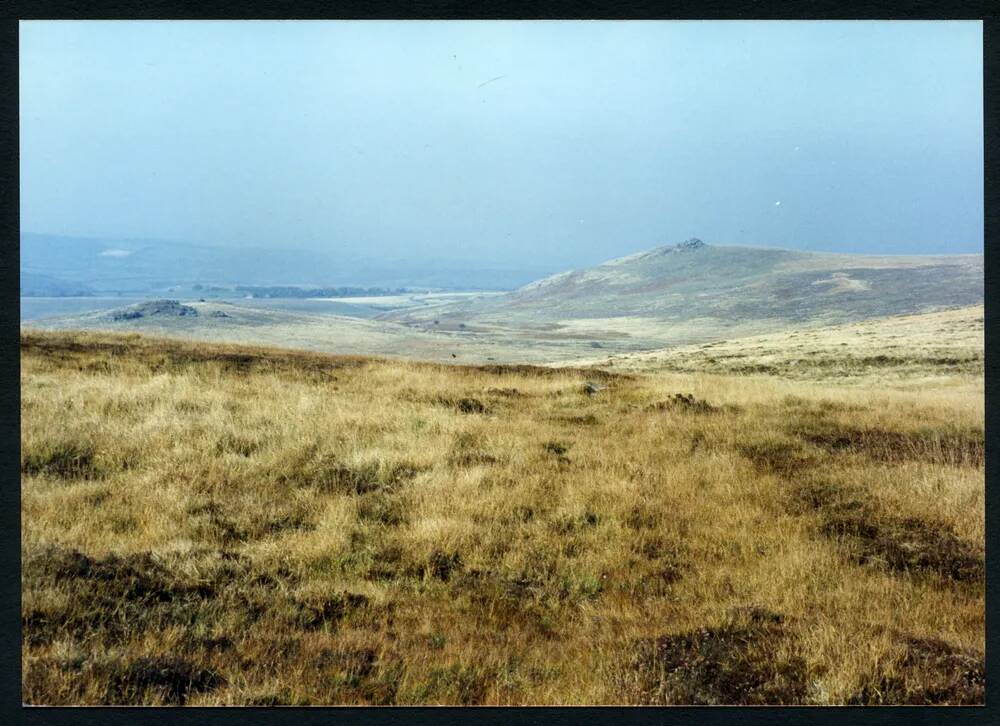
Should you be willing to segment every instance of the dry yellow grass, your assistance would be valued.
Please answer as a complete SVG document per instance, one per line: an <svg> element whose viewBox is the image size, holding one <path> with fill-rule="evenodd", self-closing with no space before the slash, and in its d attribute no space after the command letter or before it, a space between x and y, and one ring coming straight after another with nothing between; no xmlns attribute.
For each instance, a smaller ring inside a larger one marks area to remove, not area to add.
<svg viewBox="0 0 1000 726"><path fill-rule="evenodd" d="M848 324L794 329L771 334L598 359L593 362L625 370L691 372L749 375L774 375L797 380L814 380L920 388L931 382L938 386L981 385L984 367L984 308L980 304L930 313L895 316Z"/></svg>
<svg viewBox="0 0 1000 726"><path fill-rule="evenodd" d="M31 703L472 703L491 704L981 702L984 643L984 539L983 402L980 384L907 390L701 373L612 375L588 370L445 366L94 334L22 333L23 699ZM591 396L583 390L588 379L605 387Z"/></svg>

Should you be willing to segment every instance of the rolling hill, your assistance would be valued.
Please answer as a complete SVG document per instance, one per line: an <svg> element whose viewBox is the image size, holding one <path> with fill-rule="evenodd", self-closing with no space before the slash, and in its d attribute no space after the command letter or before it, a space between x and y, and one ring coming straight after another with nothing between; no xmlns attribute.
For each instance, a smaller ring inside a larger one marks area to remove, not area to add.
<svg viewBox="0 0 1000 726"><path fill-rule="evenodd" d="M445 329L458 328L498 332L530 330L548 337L570 337L628 341L637 348L699 343L810 325L842 324L893 315L928 312L983 302L983 255L927 256L875 256L821 253L765 248L708 245L696 239L606 262L593 268L564 272L529 284L513 292L488 299L464 301L430 311L410 310L386 314L385 319Z"/></svg>
<svg viewBox="0 0 1000 726"><path fill-rule="evenodd" d="M101 292L145 292L195 284L224 285L289 285L328 286L345 285L402 287L412 286L457 289L512 289L552 269L526 260L514 264L478 259L439 259L419 252L392 258L381 255L348 252L341 242L332 239L325 250L319 251L281 245L276 247L230 247L170 240L64 236L24 232L20 234L21 277L58 278L64 285ZM37 285L22 285L22 294L52 294Z"/></svg>
<svg viewBox="0 0 1000 726"><path fill-rule="evenodd" d="M184 301L197 315L173 315L171 306L136 316L130 307L33 321L30 326L58 329L102 329L293 347L330 352L383 355L461 362L490 361L552 363L626 355L813 328L845 325L894 316L930 313L983 304L983 256L883 257L707 245L694 240L614 260L589 269L570 271L542 279L508 293L424 299L424 304L400 307L368 320L336 315L263 308L252 301L240 305Z"/></svg>

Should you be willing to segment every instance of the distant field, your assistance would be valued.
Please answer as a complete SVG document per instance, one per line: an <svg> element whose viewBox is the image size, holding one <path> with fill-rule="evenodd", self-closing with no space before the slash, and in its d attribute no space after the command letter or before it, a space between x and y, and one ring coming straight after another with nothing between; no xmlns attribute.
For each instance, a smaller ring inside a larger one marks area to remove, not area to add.
<svg viewBox="0 0 1000 726"><path fill-rule="evenodd" d="M47 318L79 315L87 312L110 310L149 300L150 295L134 296L50 297L20 297L21 312L20 317L22 322L43 321ZM244 298L213 298L213 302L233 303L245 305L249 303L254 307L260 308L310 313L323 313L364 318L370 318L384 312L377 308L336 299L265 298L249 301Z"/></svg>
<svg viewBox="0 0 1000 726"><path fill-rule="evenodd" d="M802 380L860 381L919 385L924 378L948 378L952 383L981 381L984 370L984 313L983 304L938 312L882 318L852 324L795 329L779 333L600 359L592 362L629 370L773 375Z"/></svg>
<svg viewBox="0 0 1000 726"><path fill-rule="evenodd" d="M883 703L982 703L984 698L984 400L974 310L890 325L901 348L864 344L864 327L734 342L595 369L441 365L94 333L22 332L21 402L23 699L28 703L344 704ZM831 364L865 371L841 385L829 373ZM855 359L906 357L899 366Z"/></svg>
<svg viewBox="0 0 1000 726"><path fill-rule="evenodd" d="M331 298L318 298L341 301L354 304L369 305L385 309L408 309L414 307L434 306L456 301L471 299L482 299L505 294L501 292L483 291L473 292L451 292L409 293L396 295L374 296L362 296Z"/></svg>
<svg viewBox="0 0 1000 726"><path fill-rule="evenodd" d="M251 299L234 301L185 299L177 302L196 311L196 315L160 314L117 320L114 314L126 311L129 301L113 308L26 321L22 325L27 329L61 329L137 333L206 341L287 347L343 354L379 355L458 363L519 362L546 363L563 362L593 354L592 341L587 338L547 335L543 338L530 332L509 331L503 334L470 326L423 329L372 318L380 312L374 308L358 306L351 314L337 313L336 306L355 306L343 300L283 300ZM413 296L409 304L424 309L434 305L420 296ZM615 351L634 350L634 345L615 346Z"/></svg>

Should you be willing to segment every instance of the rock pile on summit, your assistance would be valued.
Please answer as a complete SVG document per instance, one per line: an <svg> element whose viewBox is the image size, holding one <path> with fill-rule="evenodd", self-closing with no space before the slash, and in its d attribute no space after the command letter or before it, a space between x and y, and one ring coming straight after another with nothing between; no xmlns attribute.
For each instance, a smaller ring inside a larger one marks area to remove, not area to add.
<svg viewBox="0 0 1000 726"><path fill-rule="evenodd" d="M684 242L678 243L675 247L680 250L687 250L698 249L706 246L706 244L701 240L697 238L690 238Z"/></svg>
<svg viewBox="0 0 1000 726"><path fill-rule="evenodd" d="M133 305L113 311L108 316L113 321L124 321L157 316L161 317L194 316L198 314L195 308L182 304L176 300L154 300Z"/></svg>

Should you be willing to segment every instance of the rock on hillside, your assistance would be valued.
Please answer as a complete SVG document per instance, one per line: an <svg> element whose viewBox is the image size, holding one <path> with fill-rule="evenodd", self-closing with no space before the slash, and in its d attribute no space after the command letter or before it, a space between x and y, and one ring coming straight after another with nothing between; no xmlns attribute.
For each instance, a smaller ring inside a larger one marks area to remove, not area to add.
<svg viewBox="0 0 1000 726"><path fill-rule="evenodd" d="M168 317L195 316L199 314L195 308L182 304L176 300L153 300L113 310L107 313L105 317L113 322L155 317Z"/></svg>

